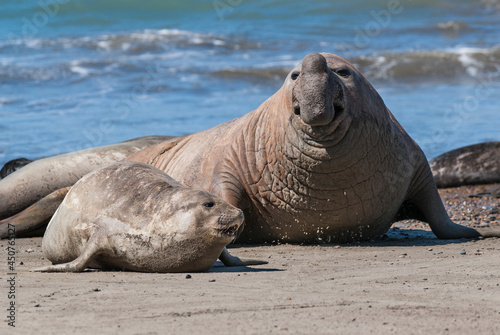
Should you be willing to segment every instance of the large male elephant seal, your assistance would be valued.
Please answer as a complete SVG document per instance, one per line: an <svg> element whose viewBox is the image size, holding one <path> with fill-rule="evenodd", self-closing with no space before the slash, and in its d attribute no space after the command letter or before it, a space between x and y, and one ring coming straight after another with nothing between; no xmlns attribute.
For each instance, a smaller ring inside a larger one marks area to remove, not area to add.
<svg viewBox="0 0 500 335"><path fill-rule="evenodd" d="M455 224L449 218L440 198L427 161L422 151L397 122L376 91L354 66L335 54L310 54L288 75L282 88L253 112L205 131L161 143L134 154L128 159L156 166L184 184L203 188L220 196L231 204L244 210L246 226L237 241L247 243L274 242L314 243L321 242L347 242L373 239L385 232L396 218L419 218L428 222L433 232L440 238L472 238L482 236L500 236L500 230L474 229Z"/></svg>
<svg viewBox="0 0 500 335"><path fill-rule="evenodd" d="M500 142L486 142L463 147L447 152L431 160L429 163L435 179L437 187L450 187L475 184L481 184L500 183Z"/></svg>
<svg viewBox="0 0 500 335"><path fill-rule="evenodd" d="M163 136L146 136L119 143L43 158L30 162L19 170L7 175L4 179L0 180L0 220L19 213L15 217L0 221L0 238L5 238L7 234L7 225L16 225L16 232L20 234L36 230L48 222L67 192L65 188L71 186L86 174L100 167L122 160L131 154L155 144L162 142L173 137ZM28 210L18 213L26 207L45 197L35 210Z"/></svg>
<svg viewBox="0 0 500 335"><path fill-rule="evenodd" d="M214 263L225 248L234 238L243 221L242 211L228 204L220 198L206 191L182 186L163 172L149 165L133 162L119 162L91 172L78 181L72 188L50 221L42 242L44 256L54 264L34 270L46 272L80 272L88 267L110 269L122 269L146 272L187 272L208 270ZM235 265L263 264L267 262L253 261L241 261Z"/></svg>

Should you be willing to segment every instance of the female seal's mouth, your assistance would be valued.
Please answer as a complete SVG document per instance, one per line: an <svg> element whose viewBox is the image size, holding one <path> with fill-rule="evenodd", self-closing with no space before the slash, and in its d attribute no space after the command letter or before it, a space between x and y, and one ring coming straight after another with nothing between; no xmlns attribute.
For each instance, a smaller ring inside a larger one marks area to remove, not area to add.
<svg viewBox="0 0 500 335"><path fill-rule="evenodd" d="M220 236L236 237L236 235L238 231L240 226L236 224L232 225L230 225L224 228L220 228L216 230L222 235Z"/></svg>
<svg viewBox="0 0 500 335"><path fill-rule="evenodd" d="M222 237L225 236L235 238L237 237L239 232L243 229L244 221L244 216L242 211L238 209L237 213L228 213L226 212L221 214L218 219L218 224L216 230L218 235Z"/></svg>

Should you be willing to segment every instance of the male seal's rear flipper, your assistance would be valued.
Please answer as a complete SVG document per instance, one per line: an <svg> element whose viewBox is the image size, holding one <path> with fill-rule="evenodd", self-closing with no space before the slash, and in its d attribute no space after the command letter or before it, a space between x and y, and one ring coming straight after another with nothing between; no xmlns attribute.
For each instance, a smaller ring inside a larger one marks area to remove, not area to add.
<svg viewBox="0 0 500 335"><path fill-rule="evenodd" d="M414 176L410 191L412 194L409 199L409 202L416 206L423 216L426 222L428 222L434 234L440 239L453 239L468 238L491 237L500 237L500 229L486 228L470 228L452 222L447 213L436 187L429 166L423 163L423 167L419 170L422 172Z"/></svg>
<svg viewBox="0 0 500 335"><path fill-rule="evenodd" d="M71 188L72 187L66 187L55 191L43 198L19 213L13 216L0 221L0 239L7 238L8 234L7 227L15 226L16 237L21 237L29 233L30 236L34 236L31 233L45 228L52 216L64 199L64 198ZM40 234L43 235L43 230Z"/></svg>
<svg viewBox="0 0 500 335"><path fill-rule="evenodd" d="M237 257L231 255L228 251L226 247L225 246L219 258L222 263L227 266L243 266L254 265L258 265L269 264L267 263L269 262L265 261L250 259L241 259Z"/></svg>
<svg viewBox="0 0 500 335"><path fill-rule="evenodd" d="M105 245L106 236L98 233L99 232L95 230L87 242L80 256L71 262L51 265L38 268L31 270L33 272L82 272L93 259L97 256L105 252L104 243Z"/></svg>

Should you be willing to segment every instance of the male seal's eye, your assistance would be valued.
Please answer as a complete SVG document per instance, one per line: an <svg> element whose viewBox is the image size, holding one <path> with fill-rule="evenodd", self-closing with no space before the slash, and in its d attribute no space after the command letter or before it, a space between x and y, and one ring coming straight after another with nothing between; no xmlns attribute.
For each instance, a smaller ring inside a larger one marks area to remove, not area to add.
<svg viewBox="0 0 500 335"><path fill-rule="evenodd" d="M296 80L298 77L300 73L301 72L293 72L291 75L291 79L294 80Z"/></svg>
<svg viewBox="0 0 500 335"><path fill-rule="evenodd" d="M343 77L347 77L350 76L351 73L349 69L345 68L341 68L334 71L334 72L339 75Z"/></svg>
<svg viewBox="0 0 500 335"><path fill-rule="evenodd" d="M215 206L215 203L213 202L206 202L202 204L204 205L203 206L207 208L211 208Z"/></svg>

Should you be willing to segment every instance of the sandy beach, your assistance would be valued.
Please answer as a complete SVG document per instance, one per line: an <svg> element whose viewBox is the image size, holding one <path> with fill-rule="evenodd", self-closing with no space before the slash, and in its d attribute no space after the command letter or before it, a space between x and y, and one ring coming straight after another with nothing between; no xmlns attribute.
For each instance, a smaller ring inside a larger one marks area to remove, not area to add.
<svg viewBox="0 0 500 335"><path fill-rule="evenodd" d="M0 241L4 255L0 275L3 285L1 300L4 322L0 328L3 334L268 334L500 334L500 239L438 241L425 224L417 222L400 222L378 240L359 244L310 246L292 245L232 246L229 251L234 255L267 260L269 264L261 266L227 268L219 262L207 273L169 274L88 271L76 274L28 272L33 268L48 264L42 253L41 238L19 238L15 240L16 257L14 286L8 283L12 276L7 265L7 240ZM500 185L489 185L439 190L454 221L471 226L499 226L499 199L491 197L469 197L469 195L493 190ZM9 306L15 302L15 328L8 326ZM15 299L7 298L13 287Z"/></svg>

